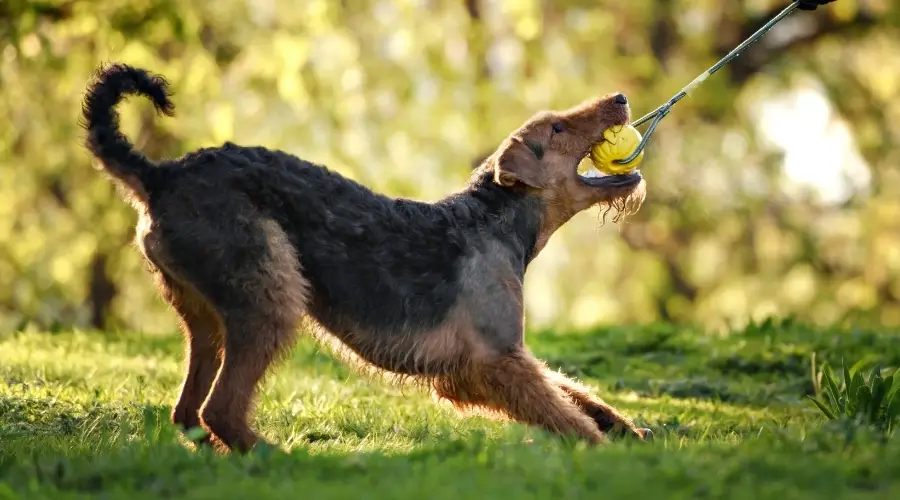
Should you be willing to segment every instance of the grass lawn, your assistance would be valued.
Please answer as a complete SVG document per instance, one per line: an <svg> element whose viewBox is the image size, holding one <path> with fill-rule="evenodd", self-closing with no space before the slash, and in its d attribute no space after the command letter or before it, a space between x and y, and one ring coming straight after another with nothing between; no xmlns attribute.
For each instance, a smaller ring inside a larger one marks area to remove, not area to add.
<svg viewBox="0 0 900 500"><path fill-rule="evenodd" d="M894 367L900 365L900 333L813 328L791 324L765 324L722 336L663 325L563 334L532 332L527 339L532 350L550 363L596 388L603 397L656 432L653 443L618 442L592 449L576 443L560 441L520 425L477 418L462 418L415 390L402 390L353 374L305 339L298 345L292 358L274 370L259 401L255 427L282 448L263 450L244 457L189 451L168 424L168 414L181 378L181 337L144 336L132 333L26 333L0 338L0 499L69 498L407 498L411 499L474 498L657 498L900 498L900 436L889 439L861 428L830 424L804 395L811 393L810 354L839 366L842 357L850 363L866 358Z"/></svg>

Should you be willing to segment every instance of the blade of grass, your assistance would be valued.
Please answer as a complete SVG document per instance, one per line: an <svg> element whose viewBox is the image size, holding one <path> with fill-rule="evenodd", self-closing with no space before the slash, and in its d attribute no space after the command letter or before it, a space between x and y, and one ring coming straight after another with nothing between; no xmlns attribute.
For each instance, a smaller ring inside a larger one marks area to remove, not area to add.
<svg viewBox="0 0 900 500"><path fill-rule="evenodd" d="M858 391L857 413L860 414L867 413L868 411L870 402L872 397L870 387L864 384Z"/></svg>
<svg viewBox="0 0 900 500"><path fill-rule="evenodd" d="M886 417L888 422L892 422L900 420L900 392L895 392L892 397L888 401L886 407Z"/></svg>
<svg viewBox="0 0 900 500"><path fill-rule="evenodd" d="M823 413L827 418L831 420L835 420L836 418L835 414L823 403L814 397L809 395L807 396Z"/></svg>
<svg viewBox="0 0 900 500"><path fill-rule="evenodd" d="M870 419L875 420L878 418L881 412L886 390L884 380L876 370L876 372L873 377L872 392L872 398L869 405L869 413Z"/></svg>
<svg viewBox="0 0 900 500"><path fill-rule="evenodd" d="M847 367L845 362L843 358L842 357L841 362L842 374L843 382L846 388L852 378Z"/></svg>
<svg viewBox="0 0 900 500"><path fill-rule="evenodd" d="M862 373L858 371L853 374L852 382L847 392L847 398L852 401L848 405L848 413L852 414L859 410L858 405L859 402L858 395L859 388L863 386L865 383Z"/></svg>
<svg viewBox="0 0 900 500"><path fill-rule="evenodd" d="M817 353L813 352L810 357L810 365L811 375L814 391L816 397L822 397L821 373L816 369L816 354Z"/></svg>
<svg viewBox="0 0 900 500"><path fill-rule="evenodd" d="M823 379L825 382L826 393L828 394L832 408L837 414L842 415L846 414L845 406L842 402L839 389L834 380L833 372L829 366L825 365L823 368Z"/></svg>

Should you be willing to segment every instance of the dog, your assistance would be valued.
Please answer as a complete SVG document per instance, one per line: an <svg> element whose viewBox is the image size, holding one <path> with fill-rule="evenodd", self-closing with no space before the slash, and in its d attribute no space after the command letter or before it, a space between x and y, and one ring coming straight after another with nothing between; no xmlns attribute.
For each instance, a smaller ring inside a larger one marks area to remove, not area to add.
<svg viewBox="0 0 900 500"><path fill-rule="evenodd" d="M550 369L524 346L523 279L528 265L544 248L552 234L575 214L598 205L614 211L616 219L638 212L645 198L645 181L638 171L623 175L578 175L577 166L609 126L628 124L631 112L626 97L618 92L591 99L565 111L540 111L512 133L473 172L463 188L433 203L388 197L316 164L282 151L230 143L196 150L176 159L153 162L138 151L120 131L116 105L129 94L148 97L162 115L175 115L166 78L119 62L101 67L85 92L82 114L87 149L138 212L135 241L163 298L177 314L186 339L186 375L170 419L182 429L203 428L208 443L225 452L247 453L261 440L248 423L257 388L270 366L289 351L303 323L367 367L420 382L438 398L461 410L485 411L565 437L601 444L615 431L643 439L649 434L580 384Z"/></svg>

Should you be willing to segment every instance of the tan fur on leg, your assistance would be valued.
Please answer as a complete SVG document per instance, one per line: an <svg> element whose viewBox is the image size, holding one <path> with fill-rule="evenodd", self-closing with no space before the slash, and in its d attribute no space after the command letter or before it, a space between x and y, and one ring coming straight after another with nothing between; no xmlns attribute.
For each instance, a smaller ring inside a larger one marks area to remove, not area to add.
<svg viewBox="0 0 900 500"><path fill-rule="evenodd" d="M606 439L593 420L586 415L565 393L561 388L553 384L544 376L542 364L527 351L519 350L490 362L470 365L467 369L436 382L435 389L439 396L450 400L459 409L482 406L525 424L539 426L550 432L561 435L573 435L594 444L603 443Z"/></svg>
<svg viewBox="0 0 900 500"><path fill-rule="evenodd" d="M186 358L187 362L186 373L181 392L172 412L172 421L186 430L201 426L199 411L211 388L221 365L221 352L223 348L223 330L221 319L216 312L209 307L204 300L195 293L176 286L172 294L172 306L178 312L186 339ZM210 441L208 436L198 443L206 444Z"/></svg>
<svg viewBox="0 0 900 500"><path fill-rule="evenodd" d="M613 407L592 393L588 388L558 372L546 369L544 373L548 380L561 388L586 414L592 418L603 432L627 430L642 438L644 437L642 430L636 428L632 420L624 416Z"/></svg>

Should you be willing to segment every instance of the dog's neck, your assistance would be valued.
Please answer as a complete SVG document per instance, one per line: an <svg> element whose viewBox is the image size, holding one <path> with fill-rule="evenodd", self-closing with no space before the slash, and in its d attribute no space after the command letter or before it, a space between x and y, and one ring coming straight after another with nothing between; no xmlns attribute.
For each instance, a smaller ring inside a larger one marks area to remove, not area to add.
<svg viewBox="0 0 900 500"><path fill-rule="evenodd" d="M454 217L463 225L469 225L498 242L509 251L514 260L522 266L522 273L539 251L538 241L543 222L543 209L541 200L536 196L529 194L525 189L511 188L500 186L494 181L492 171L485 165L474 171L465 189L443 200L442 203L449 204Z"/></svg>

